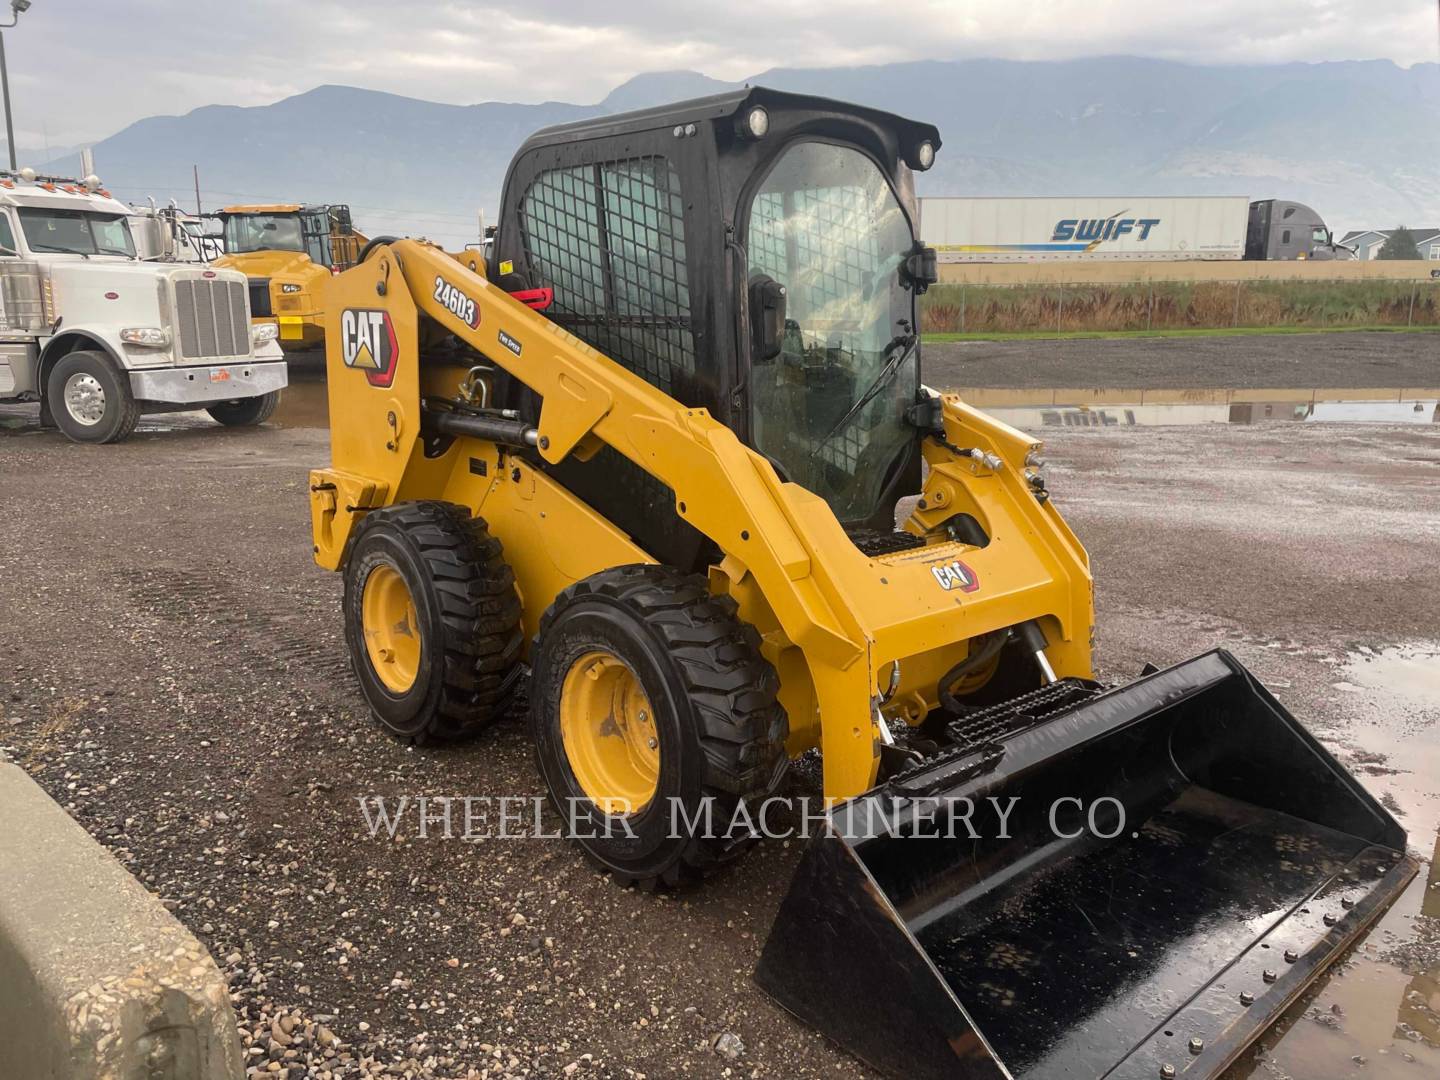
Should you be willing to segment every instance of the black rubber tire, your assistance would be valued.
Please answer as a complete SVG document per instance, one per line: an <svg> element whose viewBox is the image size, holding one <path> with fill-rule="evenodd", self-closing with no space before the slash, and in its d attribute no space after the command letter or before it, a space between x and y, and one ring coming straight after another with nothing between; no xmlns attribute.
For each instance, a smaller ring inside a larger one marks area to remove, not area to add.
<svg viewBox="0 0 1440 1080"><path fill-rule="evenodd" d="M45 391L46 403L56 427L71 440L82 443L102 444L120 442L132 435L142 412L131 391L128 377L108 354L97 350L77 350L64 355L52 368L47 378ZM64 402L64 389L67 381L76 374L88 374L98 382L105 395L105 408L100 420L92 425L82 424L71 416Z"/></svg>
<svg viewBox="0 0 1440 1080"><path fill-rule="evenodd" d="M277 408L282 391L274 390L261 395L210 405L206 410L213 419L225 426L257 426L269 420Z"/></svg>
<svg viewBox="0 0 1440 1080"><path fill-rule="evenodd" d="M395 243L400 238L392 235L381 235L372 238L362 247L356 259L356 266L366 261L372 252L381 246Z"/></svg>
<svg viewBox="0 0 1440 1080"><path fill-rule="evenodd" d="M747 831L726 836L740 800L749 802L753 819L760 801L776 791L788 764L786 715L777 700L779 681L773 667L760 655L758 632L737 618L734 600L710 594L703 579L660 566L636 565L605 570L564 590L543 616L534 648L530 694L532 730L538 766L551 798L567 827L574 821L578 842L590 858L622 883L650 888L685 884L741 854L754 840ZM638 678L653 709L660 742L660 764L656 795L647 806L625 817L629 836L586 797L567 761L560 729L559 702L565 675L575 661L598 645L624 660ZM691 821L707 796L712 802L713 835L696 835L684 828L672 829L677 804Z"/></svg>
<svg viewBox="0 0 1440 1080"><path fill-rule="evenodd" d="M370 512L354 531L344 569L344 625L351 664L374 717L393 734L416 744L455 739L483 730L503 713L520 672L519 659L523 642L520 620L521 607L513 572L504 559L501 543L490 535L485 521L457 505L437 501L406 502ZM365 644L361 611L363 589L370 572L387 563L402 575L415 605L421 648L417 679L406 693L392 693L375 672Z"/></svg>

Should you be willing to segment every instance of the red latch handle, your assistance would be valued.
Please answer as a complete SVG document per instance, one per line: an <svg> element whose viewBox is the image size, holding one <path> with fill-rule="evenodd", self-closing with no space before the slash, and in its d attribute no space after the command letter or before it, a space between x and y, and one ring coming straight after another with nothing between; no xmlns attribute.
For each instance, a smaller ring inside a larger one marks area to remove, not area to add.
<svg viewBox="0 0 1440 1080"><path fill-rule="evenodd" d="M509 294L532 309L539 310L546 310L554 301L554 289L546 288L519 290Z"/></svg>

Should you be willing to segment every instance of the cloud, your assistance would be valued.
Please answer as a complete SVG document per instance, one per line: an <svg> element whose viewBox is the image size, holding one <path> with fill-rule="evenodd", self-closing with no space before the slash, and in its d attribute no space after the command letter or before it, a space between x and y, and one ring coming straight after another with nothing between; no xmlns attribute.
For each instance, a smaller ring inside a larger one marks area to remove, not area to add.
<svg viewBox="0 0 1440 1080"><path fill-rule="evenodd" d="M7 36L18 145L59 147L99 139L146 115L183 113L206 104L261 105L324 83L341 83L445 102L569 100L595 102L622 81L641 72L686 68L733 81L776 67L816 67L971 57L1053 59L1123 53L1199 63L1249 63L1386 58L1404 64L1436 59L1436 8L1421 0L1293 0L1213 0L1206 4L1136 0L913 0L902 8L867 0L735 0L729 2L530 0L522 7L427 0L255 0L243 4L216 0L139 0L121 5L97 0L39 0Z"/></svg>

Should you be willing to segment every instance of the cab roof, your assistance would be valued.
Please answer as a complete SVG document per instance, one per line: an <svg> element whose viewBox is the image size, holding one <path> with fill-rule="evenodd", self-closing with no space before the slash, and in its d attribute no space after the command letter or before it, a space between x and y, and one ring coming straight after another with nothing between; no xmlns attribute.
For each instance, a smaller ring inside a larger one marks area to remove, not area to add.
<svg viewBox="0 0 1440 1080"><path fill-rule="evenodd" d="M739 116L756 104L771 110L814 111L852 115L900 132L902 145L928 140L937 151L942 146L938 130L933 124L912 120L881 110L822 97L799 94L757 86L739 89L716 95L622 113L601 116L542 128L528 138L517 153L517 157L526 150L578 140L607 137L708 120L726 120Z"/></svg>
<svg viewBox="0 0 1440 1080"><path fill-rule="evenodd" d="M53 209L88 210L110 214L127 215L132 212L131 208L102 188L91 192L78 180L55 177L37 177L32 181L13 174L0 173L0 206L9 206Z"/></svg>
<svg viewBox="0 0 1440 1080"><path fill-rule="evenodd" d="M257 204L255 205L235 205L221 208L217 213L224 214L273 214L292 213L311 208L300 204ZM320 209L323 207L316 207L313 209Z"/></svg>

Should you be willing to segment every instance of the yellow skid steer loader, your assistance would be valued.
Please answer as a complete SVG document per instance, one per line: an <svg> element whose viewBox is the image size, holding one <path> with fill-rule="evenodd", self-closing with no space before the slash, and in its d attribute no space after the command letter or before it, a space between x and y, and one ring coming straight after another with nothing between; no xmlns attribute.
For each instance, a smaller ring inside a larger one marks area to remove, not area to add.
<svg viewBox="0 0 1440 1080"><path fill-rule="evenodd" d="M1225 1068L1393 899L1416 870L1397 822L1225 651L1212 652L1114 689L1095 683L1091 666L1092 586L1086 554L1047 495L1036 441L921 383L917 298L936 278L935 253L916 239L913 171L931 168L941 143L935 128L870 109L759 89L547 129L527 140L510 166L492 250L452 256L422 241L378 238L332 287L327 353L333 460L311 478L315 559L344 575L344 622L355 673L376 718L397 736L421 742L474 733L498 717L525 670L537 764L551 796L589 856L626 884L677 886L741 856L753 834L732 824L779 790L789 761L818 749L826 807L765 948L757 979L781 1004L887 1074L904 1078L1213 1077ZM996 809L985 828L971 825L977 807Z"/></svg>

